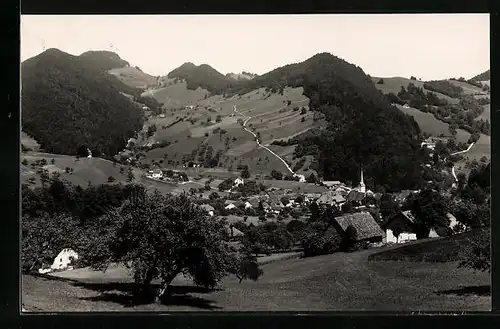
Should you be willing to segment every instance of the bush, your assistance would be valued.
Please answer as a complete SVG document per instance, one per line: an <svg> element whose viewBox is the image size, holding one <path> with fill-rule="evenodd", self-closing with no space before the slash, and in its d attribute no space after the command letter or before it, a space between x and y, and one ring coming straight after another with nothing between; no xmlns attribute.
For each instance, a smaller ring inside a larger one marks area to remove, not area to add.
<svg viewBox="0 0 500 329"><path fill-rule="evenodd" d="M329 227L325 228L324 225L317 224L319 225L315 228L311 227L307 229L301 241L302 246L304 250L304 256L309 257L318 255L329 254L336 252L340 248L342 240L338 234L333 227Z"/></svg>
<svg viewBox="0 0 500 329"><path fill-rule="evenodd" d="M460 250L459 257L460 261L458 267L464 267L469 268L483 272L491 272L491 254L490 237L486 234L478 234L470 238L469 244L464 246L464 248Z"/></svg>

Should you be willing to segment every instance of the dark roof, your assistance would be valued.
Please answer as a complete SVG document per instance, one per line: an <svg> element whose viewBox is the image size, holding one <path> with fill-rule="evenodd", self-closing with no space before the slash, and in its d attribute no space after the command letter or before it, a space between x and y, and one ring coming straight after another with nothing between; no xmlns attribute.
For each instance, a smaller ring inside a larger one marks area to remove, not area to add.
<svg viewBox="0 0 500 329"><path fill-rule="evenodd" d="M202 204L200 207L204 209L206 211L214 211L215 209L214 207L208 204Z"/></svg>
<svg viewBox="0 0 500 329"><path fill-rule="evenodd" d="M348 214L335 218L335 219L342 229L344 233L351 224L356 230L357 234L357 240L361 240L368 239L376 237L381 237L385 234L370 213L366 212L359 212L357 213Z"/></svg>
<svg viewBox="0 0 500 329"><path fill-rule="evenodd" d="M414 224L415 222L415 218L413 214L412 214L410 210L408 210L406 211L398 212L398 213L387 219L383 225L382 226L383 229L386 229L389 224L393 222L395 220L399 218L403 218L409 222L410 224Z"/></svg>
<svg viewBox="0 0 500 329"><path fill-rule="evenodd" d="M365 194L361 192L355 190L351 190L353 191L349 192L346 198L346 200L350 202L357 201L359 201L358 202L363 200L365 196Z"/></svg>

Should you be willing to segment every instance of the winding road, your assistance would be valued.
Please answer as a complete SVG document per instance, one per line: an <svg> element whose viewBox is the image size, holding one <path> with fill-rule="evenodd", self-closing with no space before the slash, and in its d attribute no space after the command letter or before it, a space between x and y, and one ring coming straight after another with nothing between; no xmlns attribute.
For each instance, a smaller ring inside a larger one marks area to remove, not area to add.
<svg viewBox="0 0 500 329"><path fill-rule="evenodd" d="M461 151L455 152L450 154L450 156L464 153L468 152L474 145L476 143L472 142L467 149ZM455 172L455 166L453 166L452 169L452 174L455 180L455 182L458 182L458 179Z"/></svg>
<svg viewBox="0 0 500 329"><path fill-rule="evenodd" d="M240 112L235 108L237 107L233 105L233 111L237 114L241 116L246 117L246 119L243 123L243 128L248 132L253 135L258 146L258 147L263 148L265 149L276 157L283 162L287 169L294 177L298 177L300 182L305 182L305 177L304 175L296 174L290 167L286 162L286 161L273 151L266 146L262 145L259 140L256 133L255 133L246 127L247 122L251 119L253 118Z"/></svg>

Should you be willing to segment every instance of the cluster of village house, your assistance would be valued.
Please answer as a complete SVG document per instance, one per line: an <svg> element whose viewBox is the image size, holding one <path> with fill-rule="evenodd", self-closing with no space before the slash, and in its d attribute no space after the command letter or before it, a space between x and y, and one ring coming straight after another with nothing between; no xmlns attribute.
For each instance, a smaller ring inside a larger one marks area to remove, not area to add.
<svg viewBox="0 0 500 329"><path fill-rule="evenodd" d="M351 225L356 228L358 241L364 240L374 243L403 243L417 239L415 218L410 211L403 211L381 223L377 222L368 210L375 207L375 204L362 205L361 202L368 196L372 196L375 200L380 198L381 194L367 190L364 183L363 172L361 171L360 184L353 189L338 181L324 181L323 183L329 190L323 193L308 193L302 194L303 203L307 205L314 202L321 206L335 206L340 208L347 202L354 204L354 212L335 218L334 223L339 233L345 233L346 229ZM272 187L266 191L266 196L251 197L246 201L225 200L225 209L229 210L237 208L242 209L257 208L261 202L265 213L279 215L284 208L293 208L302 206L294 200L299 196L285 190L284 192ZM402 204L410 194L420 191L405 190L394 196L395 201ZM215 208L205 203L202 207L211 216L215 216ZM450 224L449 228L452 229L457 223L456 218L451 214L447 214ZM236 178L233 187L244 183L243 178ZM429 236L431 238L439 236L435 229L431 229ZM281 196L285 196L289 203L283 204ZM238 231L237 236L244 234Z"/></svg>
<svg viewBox="0 0 500 329"><path fill-rule="evenodd" d="M363 177L362 170L360 183L356 188L351 188L338 181L324 181L323 183L329 190L323 193L302 193L303 201L306 205L314 202L321 206L333 205L339 207L348 202L356 203L355 212L336 217L333 222L334 229L341 234L346 233L348 227L352 226L356 229L357 241L366 241L375 246L385 243L403 243L417 239L415 218L410 211L404 211L397 214L383 223L378 223L367 209L376 207L372 205L361 205L361 201L367 196L373 196L376 200L380 195L366 189ZM229 210L237 208L244 209L257 209L261 202L266 214L272 213L278 216L284 208L293 208L301 206L296 200L299 194L294 194L289 190L282 191L271 187L266 192L265 196L249 197L247 201L237 200L225 200L225 209ZM70 264L73 259L78 259L78 255L72 249L63 249L50 267L38 269L41 274L57 270L64 270L71 269ZM226 230L233 241L237 240L245 234L228 223ZM402 203L410 194L418 191L405 190L395 196L395 201ZM199 206L207 212L209 216L216 216L215 208L207 203ZM147 174L154 178L163 177L162 171L152 171ZM452 215L448 214L450 221L450 228L457 224L456 218ZM244 184L243 178L236 178L233 187ZM431 238L439 236L435 229L431 229L429 236ZM282 199L284 195L288 201L287 205L282 203ZM261 222L256 221L257 225Z"/></svg>

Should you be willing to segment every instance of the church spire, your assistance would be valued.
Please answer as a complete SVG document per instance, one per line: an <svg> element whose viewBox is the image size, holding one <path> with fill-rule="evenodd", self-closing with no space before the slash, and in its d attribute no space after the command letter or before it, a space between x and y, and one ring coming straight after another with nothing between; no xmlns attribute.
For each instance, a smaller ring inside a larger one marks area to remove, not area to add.
<svg viewBox="0 0 500 329"><path fill-rule="evenodd" d="M361 168L360 182L359 187L359 191L363 193L366 193L366 188L364 182L363 168Z"/></svg>

